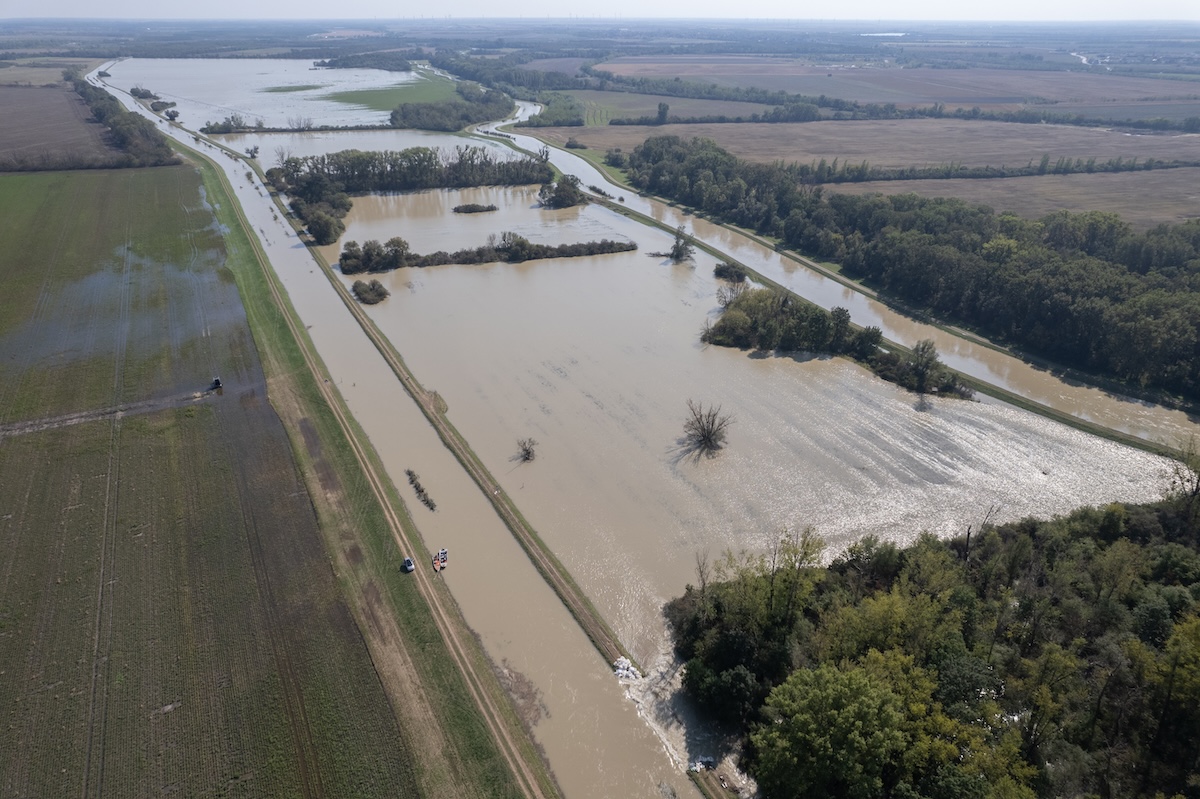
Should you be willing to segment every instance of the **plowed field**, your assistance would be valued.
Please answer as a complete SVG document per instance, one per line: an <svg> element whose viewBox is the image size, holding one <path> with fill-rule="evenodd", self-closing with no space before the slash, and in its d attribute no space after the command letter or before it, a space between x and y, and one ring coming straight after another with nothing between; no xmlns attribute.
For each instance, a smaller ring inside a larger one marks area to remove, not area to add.
<svg viewBox="0 0 1200 799"><path fill-rule="evenodd" d="M0 680L0 795L18 797L79 796L412 796L424 794L411 761L413 737L400 726L329 564L309 494L297 470L285 429L266 398L263 373L235 285L224 265L223 242L193 169L178 168L0 176L0 211L8 221L0 235L0 276L6 287L0 307ZM206 391L217 373L224 391Z"/></svg>

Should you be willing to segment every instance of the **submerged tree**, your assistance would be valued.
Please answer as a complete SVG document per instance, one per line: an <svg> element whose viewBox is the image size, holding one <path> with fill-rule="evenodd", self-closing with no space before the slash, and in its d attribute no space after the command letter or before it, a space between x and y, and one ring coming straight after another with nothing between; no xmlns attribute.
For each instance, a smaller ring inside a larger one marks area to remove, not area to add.
<svg viewBox="0 0 1200 799"><path fill-rule="evenodd" d="M687 404L689 415L684 424L685 436L689 444L697 450L709 454L713 454L724 446L729 425L734 421L732 415L721 412L721 405L704 407L703 403L698 403L688 399Z"/></svg>
<svg viewBox="0 0 1200 799"><path fill-rule="evenodd" d="M680 225L676 230L673 244L668 254L672 261L676 263L680 263L693 257L695 247L686 233L683 225Z"/></svg>
<svg viewBox="0 0 1200 799"><path fill-rule="evenodd" d="M525 463L533 461L537 455L535 449L539 442L530 437L518 440L518 457L520 461Z"/></svg>

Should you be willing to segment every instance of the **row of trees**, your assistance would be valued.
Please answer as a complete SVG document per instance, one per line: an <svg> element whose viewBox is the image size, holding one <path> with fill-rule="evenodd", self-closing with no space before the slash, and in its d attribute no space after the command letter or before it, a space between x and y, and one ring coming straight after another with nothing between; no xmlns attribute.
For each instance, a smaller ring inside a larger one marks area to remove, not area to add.
<svg viewBox="0 0 1200 799"><path fill-rule="evenodd" d="M291 209L304 222L317 244L331 244L345 231L342 220L351 207L350 193L378 191L406 191L435 188L457 188L485 185L519 185L550 182L554 172L544 158L498 159L484 148L461 146L451 153L434 148L412 148L401 151L366 152L355 150L305 157L284 157L279 165L268 170L265 177L277 190L289 195Z"/></svg>
<svg viewBox="0 0 1200 799"><path fill-rule="evenodd" d="M356 241L347 241L339 257L339 266L343 274L376 273L404 267L423 267L448 264L471 264L501 262L513 263L540 259L578 257L633 251L637 249L636 243L606 240L560 245L536 244L515 233L505 231L498 238L493 234L484 246L451 252L441 251L423 255L412 253L406 240L395 237L382 244L376 240L368 240L360 247Z"/></svg>
<svg viewBox="0 0 1200 799"><path fill-rule="evenodd" d="M823 259L841 261L846 271L906 302L1058 362L1140 387L1177 393L1195 401L1200 394L1200 222L1165 225L1137 234L1115 214L1059 212L1034 222L953 199L938 198L828 195L800 180L794 170L741 161L708 140L650 137L628 156L628 178L635 187L688 204L705 213L777 238L791 247Z"/></svg>
<svg viewBox="0 0 1200 799"><path fill-rule="evenodd" d="M713 714L745 735L746 765L767 797L1001 797L1198 795L1193 777L1200 752L1200 564L1195 520L1179 493L1158 505L1088 508L1048 521L1030 519L981 529L945 542L926 534L906 548L868 536L820 569L821 541L811 531L787 534L764 556L726 555L715 564L698 557L697 582L666 607L678 655L686 661L684 688Z"/></svg>
<svg viewBox="0 0 1200 799"><path fill-rule="evenodd" d="M158 131L154 123L139 114L127 111L115 97L87 82L77 70L64 70L63 76L88 106L94 119L108 128L107 139L121 154L110 159L89 159L88 163L75 164L74 166L134 167L151 166L179 163L179 159L171 149L165 136ZM60 164L54 168L65 168Z"/></svg>

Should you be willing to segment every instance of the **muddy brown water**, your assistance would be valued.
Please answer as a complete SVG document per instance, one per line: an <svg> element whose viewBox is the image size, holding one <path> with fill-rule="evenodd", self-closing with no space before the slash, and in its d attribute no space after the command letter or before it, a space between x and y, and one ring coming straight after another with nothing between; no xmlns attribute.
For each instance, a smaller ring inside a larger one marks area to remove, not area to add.
<svg viewBox="0 0 1200 799"><path fill-rule="evenodd" d="M692 579L695 552L762 548L781 527L812 524L836 546L869 531L904 540L925 529L944 534L962 531L998 503L1003 517L1063 511L1082 503L1154 498L1163 488L1164 461L997 403L921 402L842 360L765 357L699 345L700 327L715 313L713 259L702 255L693 266L673 266L646 253L667 248L671 238L596 206L553 212L536 209L530 189L489 189L356 199L345 239L405 237L417 252L482 245L489 234L512 230L547 244L607 237L636 240L639 253L520 264L402 270L381 277L394 296L370 311L421 381L447 399L451 419L643 664L659 664L661 676L629 688L619 685L338 301L306 250L274 215L262 187L246 182L244 166L220 157L250 220L337 384L410 506L429 549L449 548L452 562L444 577L491 657L530 680L547 712L533 729L568 797L660 796L662 784L692 795L678 767L712 745L694 727L688 733L672 700L660 605ZM694 461L677 444L687 398L720 403L737 417L727 450L715 459ZM771 273L772 252L730 237L727 245L775 279L805 271L780 261ZM986 351L971 355L1012 387L1020 362ZM864 323L847 288L808 273L795 280L822 286ZM439 510L430 513L412 497L403 470L414 469ZM534 463L517 465L515 439L531 435L541 443ZM502 211L465 217L448 213L459 202L496 203ZM1095 392L1100 414L1133 409ZM629 196L671 225L678 212ZM1055 380L1061 403L1080 402L1073 388ZM897 316L884 330L902 341L905 321ZM938 342L956 366L957 344ZM720 244L725 232L697 227Z"/></svg>
<svg viewBox="0 0 1200 799"><path fill-rule="evenodd" d="M481 245L489 234L510 229L544 244L606 238L638 241L638 253L524 263L405 269L380 277L393 296L369 311L424 385L440 392L456 425L639 659L650 663L665 650L660 605L693 579L696 552L762 551L782 529L813 525L836 550L867 532L906 542L925 530L945 536L978 524L992 504L1003 518L1060 513L1083 504L1154 499L1162 492L1165 461L1088 435L1004 404L917 398L840 359L756 355L699 344L701 326L716 315L714 259L701 255L693 265L675 265L647 253L669 249L671 237L596 206L555 211L536 208L534 188L428 192L404 197L359 198L349 218L345 239L406 237L417 253L451 240L456 248ZM680 444L687 399L719 404L735 417L728 446L718 457L697 459ZM516 440L530 435L541 443L533 464L515 462ZM462 202L500 205L499 212L459 217L448 209Z"/></svg>

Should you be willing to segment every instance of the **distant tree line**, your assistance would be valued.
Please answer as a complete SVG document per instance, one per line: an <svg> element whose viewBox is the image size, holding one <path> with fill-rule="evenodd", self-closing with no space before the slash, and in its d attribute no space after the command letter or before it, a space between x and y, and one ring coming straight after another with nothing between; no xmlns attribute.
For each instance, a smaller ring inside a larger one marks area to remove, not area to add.
<svg viewBox="0 0 1200 799"><path fill-rule="evenodd" d="M500 90L483 88L474 83L462 82L456 85L456 91L461 99L449 101L428 103L403 103L391 112L390 123L392 127L442 131L458 131L470 125L508 117L515 109L515 105L510 97Z"/></svg>
<svg viewBox="0 0 1200 799"><path fill-rule="evenodd" d="M1195 765L1200 755L1200 558L1195 493L1200 465L1194 452L1176 467L1176 488L1161 503L1084 508L1048 521L1031 518L1001 525L985 524L947 541L923 534L905 548L869 535L821 567L822 540L811 531L790 533L760 556L697 557L697 580L665 608L677 654L686 663L682 685L699 706L742 733L745 753L741 765L755 777L765 799L810 796L923 799L1027 799L1072 796L1196 796Z"/></svg>
<svg viewBox="0 0 1200 799"><path fill-rule="evenodd" d="M530 157L502 160L483 148L460 146L451 154L432 148L411 148L401 151L366 152L355 150L312 156L286 158L282 164L267 171L266 178L276 189L289 195L291 208L304 223L317 244L332 244L345 231L342 219L351 207L350 193L404 191L437 188L460 188L487 185L519 185L545 183L553 178L553 171L544 159Z"/></svg>
<svg viewBox="0 0 1200 799"><path fill-rule="evenodd" d="M396 72L412 72L412 65L409 59L410 54L393 51L383 51L365 53L351 54L315 61L314 66L321 68L339 68L348 69L352 68L373 69ZM417 53L418 59L421 54Z"/></svg>
<svg viewBox="0 0 1200 799"><path fill-rule="evenodd" d="M628 155L629 180L634 187L684 203L710 215L779 239L783 244L820 258L841 262L847 274L858 277L916 308L925 309L1028 351L1135 387L1175 393L1193 401L1200 399L1200 220L1136 233L1116 215L1097 212L1053 214L1036 222L953 199L930 199L909 195L828 196L801 181L796 170L740 161L710 141L667 136L650 138Z"/></svg>
<svg viewBox="0 0 1200 799"><path fill-rule="evenodd" d="M424 267L449 264L472 264L502 262L514 263L540 259L578 257L633 251L637 249L636 243L613 241L605 239L591 242L559 245L536 244L515 233L505 232L498 238L492 235L486 245L452 252L441 251L423 255L412 253L406 240L395 237L382 244L376 240L368 240L360 247L356 241L346 242L339 257L339 266L343 274L378 273L404 267Z"/></svg>

